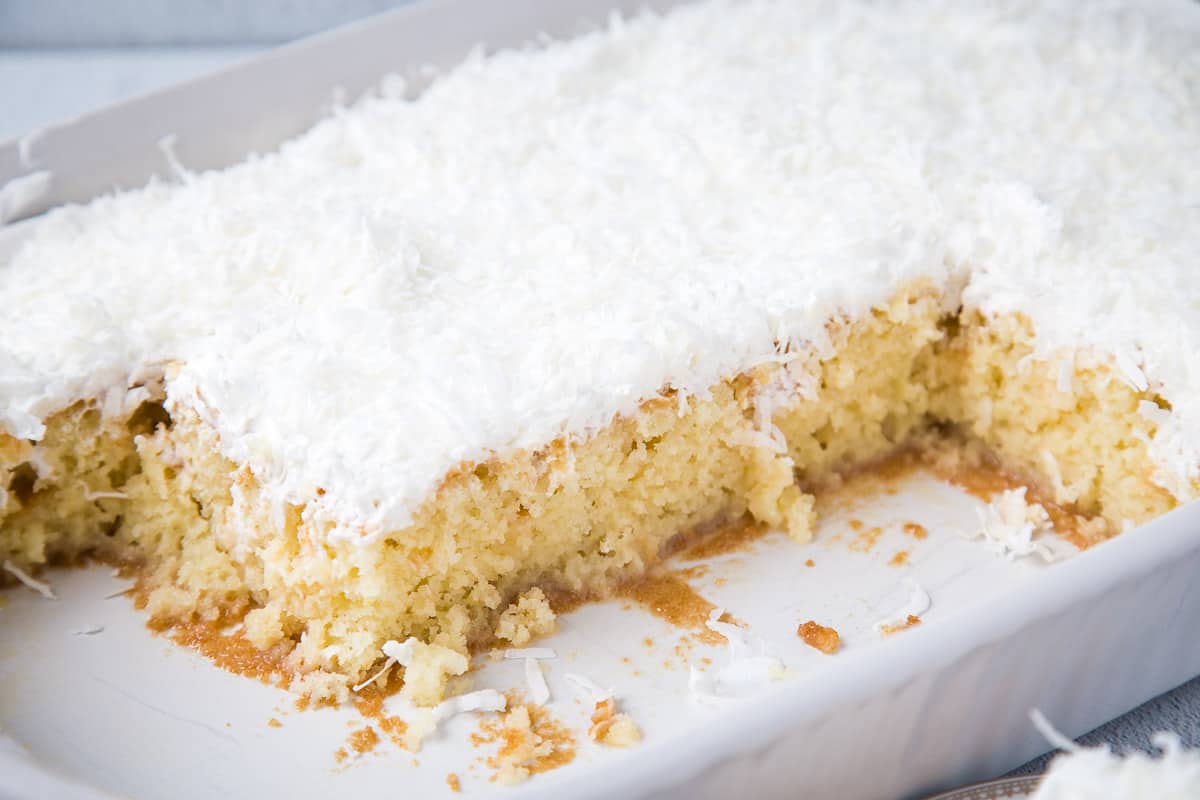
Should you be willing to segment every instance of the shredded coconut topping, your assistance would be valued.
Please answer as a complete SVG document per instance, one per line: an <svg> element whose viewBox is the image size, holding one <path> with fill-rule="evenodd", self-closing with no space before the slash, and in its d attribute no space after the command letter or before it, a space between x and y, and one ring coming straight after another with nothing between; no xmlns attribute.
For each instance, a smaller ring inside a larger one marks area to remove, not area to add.
<svg viewBox="0 0 1200 800"><path fill-rule="evenodd" d="M470 58L412 101L388 90L347 107L274 152L222 171L194 173L173 161L178 180L50 212L0 274L0 426L19 439L40 439L47 414L175 364L165 387L171 407L193 408L218 431L223 454L253 470L279 511L292 502L333 537L368 542L405 525L454 466L595 431L667 387L680 391L680 409L718 380L792 352L829 353L828 319L861 317L900 286L927 279L971 312L1027 314L1037 328L1038 359L1073 349L1101 353L1135 389L1160 394L1171 407L1149 441L1160 484L1186 500L1200 471L1200 331L1194 309L1200 223L1200 8L1186 0L1100 1L1081 12L1075 0L816 2L706 0L659 16L644 14L566 43ZM13 213L49 176L38 172L0 190L0 215Z"/></svg>
<svg viewBox="0 0 1200 800"><path fill-rule="evenodd" d="M1185 749L1176 733L1156 732L1150 740L1162 753L1159 759L1138 750L1121 758L1106 746L1083 747L1073 742L1054 729L1041 713L1035 709L1030 714L1035 726L1049 742L1066 752L1054 759L1030 800L1143 800L1148 797L1157 800L1192 800L1200 796L1200 750Z"/></svg>
<svg viewBox="0 0 1200 800"><path fill-rule="evenodd" d="M884 635L909 626L910 618L919 618L931 608L931 599L928 593L918 584L914 580L906 578L904 583L909 592L909 599L903 607L887 617L876 622L873 627L876 633Z"/></svg>
<svg viewBox="0 0 1200 800"><path fill-rule="evenodd" d="M1004 491L997 496L983 509L976 509L981 527L967 538L983 538L990 549L1012 560L1035 554L1047 562L1053 562L1076 552L1076 548L1056 535L1048 513L1041 504L1025 502L1026 488L1020 487Z"/></svg>
<svg viewBox="0 0 1200 800"><path fill-rule="evenodd" d="M36 579L6 559L2 565L3 569L15 577L21 583L30 589L37 592L44 598L50 600L58 600L57 596L50 585L47 583Z"/></svg>

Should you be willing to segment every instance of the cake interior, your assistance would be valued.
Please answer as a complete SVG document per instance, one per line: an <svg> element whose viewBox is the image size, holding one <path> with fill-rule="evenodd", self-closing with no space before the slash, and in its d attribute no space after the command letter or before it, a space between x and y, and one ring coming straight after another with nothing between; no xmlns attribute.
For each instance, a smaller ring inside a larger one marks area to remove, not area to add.
<svg viewBox="0 0 1200 800"><path fill-rule="evenodd" d="M915 285L861 319L828 321L829 347L781 353L781 359L720 381L701 397L666 391L591 436L459 467L416 512L413 524L366 546L337 538L305 518L303 505L278 513L252 471L223 457L216 434L187 409L167 413L159 385L141 387L146 399L128 414L103 414L97 402L81 401L48 418L46 436L37 443L0 435L0 557L11 570L34 574L44 565L94 558L123 566L138 578L138 600L156 626L244 623L238 636L263 653L272 653L296 689L319 699L339 700L378 665L382 642L413 637L431 645L430 669L408 670L412 698L435 703L456 668L453 656L497 639L520 645L554 624L546 593L598 596L648 571L678 535L745 515L805 542L814 528L814 492L839 476L921 442L963 440L1083 520L1086 540L1096 541L1168 511L1178 500L1156 484L1146 443L1155 429L1138 404L1164 400L1128 386L1111 363L1075 364L1064 383L1061 365L1035 355L1033 326L1020 315L988 317L949 307L939 289Z"/></svg>

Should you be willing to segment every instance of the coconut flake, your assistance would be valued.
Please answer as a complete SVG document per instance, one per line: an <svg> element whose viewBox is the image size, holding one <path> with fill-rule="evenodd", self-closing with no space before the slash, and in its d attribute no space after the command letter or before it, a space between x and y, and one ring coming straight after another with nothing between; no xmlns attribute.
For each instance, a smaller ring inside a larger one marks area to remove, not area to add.
<svg viewBox="0 0 1200 800"><path fill-rule="evenodd" d="M2 565L3 569L13 575L17 580L30 589L35 591L40 594L43 598L50 600L57 600L58 598L51 586L47 583L36 579L6 559Z"/></svg>
<svg viewBox="0 0 1200 800"><path fill-rule="evenodd" d="M352 687L352 692L358 692L375 681L387 672L391 667L397 663L397 660L393 658L388 658L380 669L370 677L364 681Z"/></svg>
<svg viewBox="0 0 1200 800"><path fill-rule="evenodd" d="M195 177L195 173L185 167L178 157L176 147L178 140L177 134L171 133L160 138L156 144L163 154L169 168L176 178L183 183L191 183Z"/></svg>
<svg viewBox="0 0 1200 800"><path fill-rule="evenodd" d="M734 624L721 621L721 617L725 615L725 609L716 606L710 613L706 621L706 627L725 638L730 651L731 659L749 658L754 654L754 650L741 628Z"/></svg>
<svg viewBox="0 0 1200 800"><path fill-rule="evenodd" d="M403 666L410 666L415 652L415 648L419 641L414 637L410 637L402 643L395 640L388 640L382 645L381 650L387 658L383 666L373 675L361 683L351 688L353 692L357 692L376 680L389 670L392 666L398 663Z"/></svg>
<svg viewBox="0 0 1200 800"><path fill-rule="evenodd" d="M905 578L904 583L909 592L909 599L903 607L887 617L876 622L873 627L877 634L885 635L893 631L908 627L910 617L919 618L931 608L931 600L929 595L921 586L911 579Z"/></svg>
<svg viewBox="0 0 1200 800"><path fill-rule="evenodd" d="M81 480L80 483L84 487L83 496L88 502L100 499L128 499L128 493L117 491L91 491Z"/></svg>
<svg viewBox="0 0 1200 800"><path fill-rule="evenodd" d="M550 691L538 660L528 656L524 661L524 673L532 702L538 705L543 705L550 699Z"/></svg>
<svg viewBox="0 0 1200 800"><path fill-rule="evenodd" d="M786 677L787 668L779 659L766 653L766 644L755 637L748 636L738 625L720 621L726 610L718 607L712 610L706 622L706 626L726 639L730 656L729 662L719 667L711 676L689 665L689 691L698 702L709 705L720 705L737 699L738 695Z"/></svg>
<svg viewBox="0 0 1200 800"><path fill-rule="evenodd" d="M484 712L500 712L506 709L507 701L504 695L495 689L483 689L447 698L432 709L431 714L435 720L440 721L463 713Z"/></svg>
<svg viewBox="0 0 1200 800"><path fill-rule="evenodd" d="M1004 555L1010 560L1036 554L1048 563L1061 559L1075 552L1076 548L1055 534L1048 512L1041 504L1025 502L1026 487L1020 487L1002 492L983 509L977 509L979 528L965 538L983 538L990 549L998 554Z"/></svg>
<svg viewBox="0 0 1200 800"><path fill-rule="evenodd" d="M1113 356L1121 374L1125 379L1129 386L1139 392L1145 392L1149 387L1149 383L1143 371L1131 354L1126 349L1117 349Z"/></svg>
<svg viewBox="0 0 1200 800"><path fill-rule="evenodd" d="M576 673L567 673L563 676L567 681L586 694L595 702L602 702L614 696L614 691L610 688L606 689L587 677Z"/></svg>

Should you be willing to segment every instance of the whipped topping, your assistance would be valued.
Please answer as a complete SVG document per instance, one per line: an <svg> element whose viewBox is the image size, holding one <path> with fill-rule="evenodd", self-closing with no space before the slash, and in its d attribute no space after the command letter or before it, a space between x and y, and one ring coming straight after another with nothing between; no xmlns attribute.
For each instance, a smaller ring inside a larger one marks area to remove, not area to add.
<svg viewBox="0 0 1200 800"><path fill-rule="evenodd" d="M1066 541L1057 537L1047 511L1041 504L1025 502L1026 487L1005 490L997 496L985 507L977 510L980 527L966 538L982 538L992 551L1005 556L1010 560L1035 554L1047 562L1053 562L1076 552L1076 548Z"/></svg>
<svg viewBox="0 0 1200 800"><path fill-rule="evenodd" d="M165 372L169 405L194 409L218 431L225 455L254 471L275 504L305 504L306 519L333 526L331 537L367 541L404 526L451 468L568 436L585 437L669 386L680 391L680 408L722 378L793 352L828 353L827 320L861 316L904 284L921 278L946 289L948 307L1026 313L1036 325L1040 358L1079 350L1075 365L1114 360L1130 385L1157 393L1170 404L1149 438L1162 485L1186 499L1200 463L1200 343L1195 262L1200 236L1200 8L1184 0L960 4L954 0L820 3L710 0L657 17L614 18L606 30L545 47L473 56L411 101L398 80L270 153L221 171L192 173L163 145L177 179L50 212L0 274L0 427L21 438L39 439L48 413Z"/></svg>
<svg viewBox="0 0 1200 800"><path fill-rule="evenodd" d="M1073 742L1054 729L1039 711L1033 710L1030 715L1037 729L1056 747L1065 751L1051 762L1050 768L1029 800L1192 800L1200 796L1200 750L1185 749L1176 733L1158 732L1151 737L1152 744L1161 751L1161 758L1137 750L1123 757L1116 754L1106 746L1084 747Z"/></svg>

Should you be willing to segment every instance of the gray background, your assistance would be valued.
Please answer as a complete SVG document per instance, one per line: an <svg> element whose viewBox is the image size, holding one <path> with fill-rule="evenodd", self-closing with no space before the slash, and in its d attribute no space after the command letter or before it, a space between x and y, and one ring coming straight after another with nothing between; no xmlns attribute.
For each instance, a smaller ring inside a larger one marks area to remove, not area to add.
<svg viewBox="0 0 1200 800"><path fill-rule="evenodd" d="M209 71L252 55L268 47L404 4L403 0L0 0L0 140L15 137L44 124L60 121L105 104ZM1189 746L1200 746L1200 681L1199 677L1080 738L1087 744L1107 742L1119 750L1150 749L1149 734L1160 729L1175 730ZM1036 772L1044 767L1045 756L1020 768L1017 772Z"/></svg>

